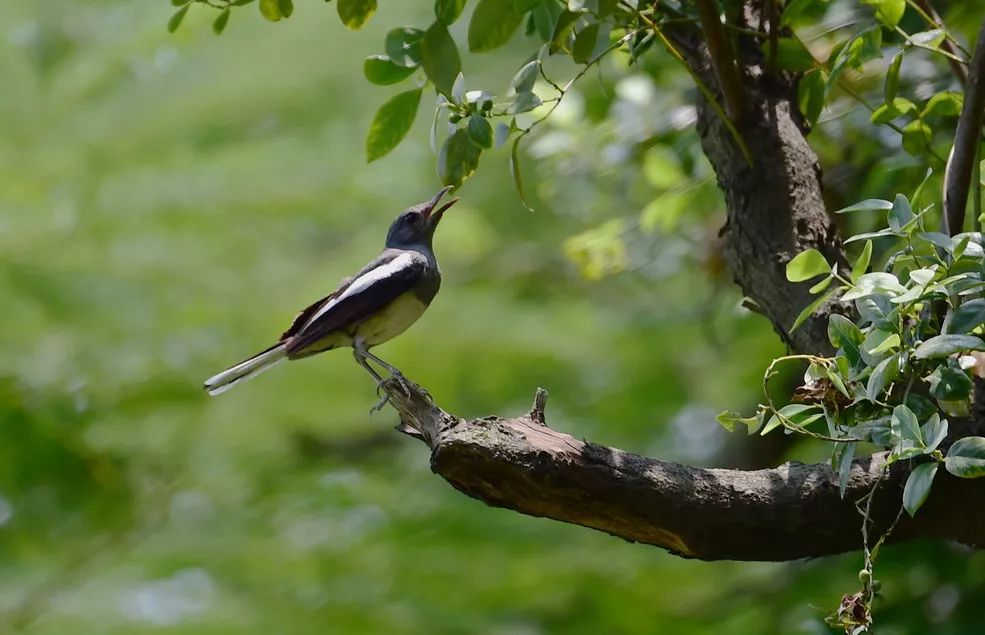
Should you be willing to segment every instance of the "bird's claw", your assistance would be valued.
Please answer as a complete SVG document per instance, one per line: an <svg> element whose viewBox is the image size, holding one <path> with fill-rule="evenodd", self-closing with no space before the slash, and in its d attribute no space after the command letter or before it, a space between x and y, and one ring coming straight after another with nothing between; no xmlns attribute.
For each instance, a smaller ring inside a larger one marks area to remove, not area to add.
<svg viewBox="0 0 985 635"><path fill-rule="evenodd" d="M390 393L386 390L387 386L395 383L401 390L408 400L413 394L409 386L409 381L398 371L379 381L376 388L377 394L380 398L379 402L371 408L370 414L380 411L390 400ZM430 395L425 392L430 400Z"/></svg>
<svg viewBox="0 0 985 635"><path fill-rule="evenodd" d="M368 413L371 415L381 410L388 403L390 399L390 395L388 393L384 393L378 403L373 406Z"/></svg>

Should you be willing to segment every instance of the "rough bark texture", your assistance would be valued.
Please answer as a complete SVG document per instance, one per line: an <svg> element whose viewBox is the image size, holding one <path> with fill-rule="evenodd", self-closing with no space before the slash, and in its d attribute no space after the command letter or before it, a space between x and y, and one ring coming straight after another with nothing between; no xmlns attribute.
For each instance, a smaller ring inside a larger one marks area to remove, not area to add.
<svg viewBox="0 0 985 635"><path fill-rule="evenodd" d="M818 160L806 139L807 127L797 108L797 75L768 71L757 46L740 46L741 65L746 106L742 117L733 122L752 155L752 164L745 159L731 132L704 98L698 100L698 129L702 146L714 169L727 206L727 222L722 231L726 239L726 259L734 279L792 349L798 352L830 353L825 324L833 306L824 307L802 327L791 333L791 327L801 310L816 298L808 293L809 283L792 285L786 281L785 263L808 247L820 250L830 262L845 264L840 237L822 199L822 173ZM700 33L683 33L677 37L684 42L688 62L714 92L718 92L711 58Z"/></svg>
<svg viewBox="0 0 985 635"><path fill-rule="evenodd" d="M547 427L544 416L546 393L539 391L532 412L515 418L489 417L467 421L438 408L420 388L408 382L403 386L391 381L384 386L402 419L401 430L426 442L431 449L431 469L460 491L493 506L585 526L629 540L661 547L681 556L709 560L746 560L779 561L832 554L860 549L862 516L853 503L873 488L885 464L881 455L855 461L846 493L842 499L828 466L790 463L771 469L749 471L699 468L653 459L580 440ZM930 497L915 519L903 518L889 541L929 538L950 539L977 546L985 544L985 488L976 481L955 478L940 471ZM909 469L896 463L882 481L871 510L876 536L889 525L899 511L902 487Z"/></svg>

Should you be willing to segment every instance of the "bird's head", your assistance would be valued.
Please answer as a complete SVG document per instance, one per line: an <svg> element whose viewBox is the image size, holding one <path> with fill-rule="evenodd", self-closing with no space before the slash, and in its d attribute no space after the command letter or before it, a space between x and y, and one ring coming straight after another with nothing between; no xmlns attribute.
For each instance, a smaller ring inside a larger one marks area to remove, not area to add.
<svg viewBox="0 0 985 635"><path fill-rule="evenodd" d="M409 248L417 246L431 247L434 232L442 217L444 212L457 202L457 198L452 199L438 208L438 203L445 194L451 190L451 185L443 188L429 201L410 207L399 215L390 226L386 241L386 248Z"/></svg>

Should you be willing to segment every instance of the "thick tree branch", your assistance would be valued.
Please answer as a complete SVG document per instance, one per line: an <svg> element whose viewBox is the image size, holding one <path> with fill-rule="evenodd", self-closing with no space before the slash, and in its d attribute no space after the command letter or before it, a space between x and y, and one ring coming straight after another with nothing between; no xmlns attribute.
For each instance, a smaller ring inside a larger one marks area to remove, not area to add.
<svg viewBox="0 0 985 635"><path fill-rule="evenodd" d="M785 277L785 263L808 247L818 249L832 262L847 268L840 238L822 198L821 170L817 157L805 139L808 128L797 107L797 74L770 70L757 42L743 35L736 52L745 100L744 115L734 123L754 159L752 166L743 159L726 124L705 99L698 97L698 130L704 151L717 175L719 187L724 193L728 214L723 233L726 239L726 259L733 277L758 310L770 319L776 330L793 351L826 354L832 352L826 333L827 316L839 308L831 303L822 307L802 327L791 333L791 327L801 311L816 298L808 293L809 284L790 284ZM688 63L703 82L725 94L724 86L718 83L709 42L693 29L680 29L676 37L692 40L685 48ZM757 2L746 2L741 13L747 24L764 24L758 17Z"/></svg>
<svg viewBox="0 0 985 635"><path fill-rule="evenodd" d="M390 381L383 385L402 420L400 429L426 442L431 449L431 469L460 491L489 505L593 528L627 540L658 546L681 556L709 560L748 560L781 561L859 550L861 518L853 502L871 490L886 462L881 455L855 461L844 500L840 497L828 466L790 463L773 469L749 471L696 468L649 458L588 442L554 431L543 422L546 393L540 390L530 413L514 418L488 417L467 421L441 409L415 384ZM891 541L930 538L957 540L975 546L985 544L985 488L973 480L961 480L942 473L938 476L929 499L915 519L905 518L892 534ZM908 472L906 465L896 463L878 491L872 511L875 533L885 529L899 510L902 486Z"/></svg>
<svg viewBox="0 0 985 635"><path fill-rule="evenodd" d="M966 209L972 174L981 140L983 121L985 117L985 21L983 21L971 61L962 111L959 117L954 143L945 172L944 201L944 217L947 221L946 232L952 234L960 233L963 229Z"/></svg>

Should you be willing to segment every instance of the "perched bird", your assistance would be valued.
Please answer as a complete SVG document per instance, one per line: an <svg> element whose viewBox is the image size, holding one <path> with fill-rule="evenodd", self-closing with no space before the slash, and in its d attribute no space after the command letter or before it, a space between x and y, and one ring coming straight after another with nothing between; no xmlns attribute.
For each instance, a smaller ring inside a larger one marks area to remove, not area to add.
<svg viewBox="0 0 985 635"><path fill-rule="evenodd" d="M352 347L354 357L380 384L384 380L367 361L372 360L387 370L394 377L401 378L399 371L368 350L401 334L421 316L439 289L441 276L432 248L433 234L443 215L458 199L452 199L438 208L441 199L452 187L444 187L429 201L409 208L398 216L390 226L383 252L354 276L343 280L334 292L301 311L277 343L263 351L211 377L204 382L204 389L211 395L219 394L286 359L299 359L339 347Z"/></svg>

